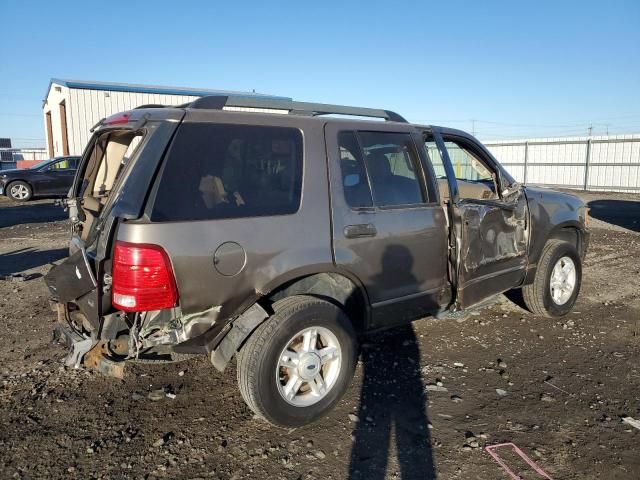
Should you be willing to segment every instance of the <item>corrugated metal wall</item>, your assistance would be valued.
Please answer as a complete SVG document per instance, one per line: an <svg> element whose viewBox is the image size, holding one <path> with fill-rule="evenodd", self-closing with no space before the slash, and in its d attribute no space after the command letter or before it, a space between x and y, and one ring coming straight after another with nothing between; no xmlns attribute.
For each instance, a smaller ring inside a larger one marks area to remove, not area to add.
<svg viewBox="0 0 640 480"><path fill-rule="evenodd" d="M98 121L115 113L129 110L141 105L148 104L177 105L189 102L199 98L194 96L154 94L97 90L83 90L70 88L68 89L67 118L70 154L80 155L91 135L90 130Z"/></svg>
<svg viewBox="0 0 640 480"><path fill-rule="evenodd" d="M178 105L190 102L198 98L197 96L131 92L111 90L99 90L71 88L54 83L49 92L43 112L45 116L45 135L48 141L46 118L47 112L51 112L53 147L54 156L63 155L63 130L59 107L60 103L64 102L66 106L66 118L69 155L80 155L91 136L90 129L101 119L116 113L132 109L144 104ZM282 111L263 109L224 107L229 110L267 111L280 114Z"/></svg>
<svg viewBox="0 0 640 480"><path fill-rule="evenodd" d="M483 142L492 153L518 181L530 184L596 190L630 192L640 192L640 134L634 135L620 135L585 137L547 138L526 139L514 141L493 141Z"/></svg>

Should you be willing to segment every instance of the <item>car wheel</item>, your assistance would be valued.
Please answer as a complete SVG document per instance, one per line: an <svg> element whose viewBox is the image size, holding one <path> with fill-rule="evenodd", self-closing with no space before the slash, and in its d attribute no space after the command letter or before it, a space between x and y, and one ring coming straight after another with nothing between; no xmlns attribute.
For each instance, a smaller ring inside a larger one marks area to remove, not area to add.
<svg viewBox="0 0 640 480"><path fill-rule="evenodd" d="M356 336L351 322L341 308L327 301L310 296L298 295L280 300L273 305L274 313L249 338L237 355L237 374L240 391L247 405L259 416L273 424L285 427L296 427L310 423L324 415L337 403L351 383L357 357Z"/></svg>
<svg viewBox="0 0 640 480"><path fill-rule="evenodd" d="M526 305L532 313L549 317L557 317L565 315L573 308L580 290L581 284L582 266L580 257L575 246L569 243L557 240L550 240L545 246L541 256L533 283L522 288L523 296Z"/></svg>
<svg viewBox="0 0 640 480"><path fill-rule="evenodd" d="M33 194L31 186L27 183L22 181L14 181L8 185L6 190L7 196L13 200L18 201L27 201L31 199Z"/></svg>

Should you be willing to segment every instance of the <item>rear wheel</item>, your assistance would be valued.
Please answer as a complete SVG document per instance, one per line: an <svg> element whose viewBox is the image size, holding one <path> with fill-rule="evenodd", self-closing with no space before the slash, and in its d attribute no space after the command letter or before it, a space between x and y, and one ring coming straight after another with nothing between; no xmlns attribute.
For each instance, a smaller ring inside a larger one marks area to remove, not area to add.
<svg viewBox="0 0 640 480"><path fill-rule="evenodd" d="M27 201L31 199L33 194L31 186L27 183L22 181L17 181L10 183L7 187L7 196L15 201Z"/></svg>
<svg viewBox="0 0 640 480"><path fill-rule="evenodd" d="M574 245L558 240L551 240L545 245L539 262L534 281L531 285L526 286L522 289L524 301L531 312L548 317L557 317L565 315L573 308L580 290L582 269L580 257Z"/></svg>
<svg viewBox="0 0 640 480"><path fill-rule="evenodd" d="M309 296L300 295L286 298L274 304L274 315L265 321L249 338L237 356L237 371L239 388L246 403L256 414L273 424L286 427L295 427L310 423L327 413L340 399L350 384L354 371L357 351L355 334L351 323L341 308L327 301Z"/></svg>

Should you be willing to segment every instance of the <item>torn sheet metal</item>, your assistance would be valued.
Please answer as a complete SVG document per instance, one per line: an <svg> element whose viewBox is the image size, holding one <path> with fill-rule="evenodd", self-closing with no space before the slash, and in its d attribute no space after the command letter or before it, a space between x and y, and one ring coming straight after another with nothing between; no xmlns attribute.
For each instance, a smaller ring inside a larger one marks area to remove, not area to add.
<svg viewBox="0 0 640 480"><path fill-rule="evenodd" d="M84 355L83 364L86 368L94 369L105 375L122 379L124 376L124 361L115 361L111 358L106 341L99 341Z"/></svg>
<svg viewBox="0 0 640 480"><path fill-rule="evenodd" d="M514 210L505 209L492 205L468 204L464 206L463 223L463 234L461 255L462 265L467 272L473 272L483 266L504 260L525 256L527 247L526 234L526 202L519 202Z"/></svg>
<svg viewBox="0 0 640 480"><path fill-rule="evenodd" d="M503 201L485 201L463 200L456 205L456 229L458 253L456 260L457 275L455 308L462 309L472 306L494 295L512 288L523 280L528 260L527 256L529 235L527 202L524 193L512 196L508 203Z"/></svg>
<svg viewBox="0 0 640 480"><path fill-rule="evenodd" d="M196 312L186 315L174 315L178 309L164 310L144 313L142 325L139 336L142 340L142 344L144 348L152 347L162 345L176 345L201 335L214 326L221 311L222 306L218 305L209 308L200 312Z"/></svg>

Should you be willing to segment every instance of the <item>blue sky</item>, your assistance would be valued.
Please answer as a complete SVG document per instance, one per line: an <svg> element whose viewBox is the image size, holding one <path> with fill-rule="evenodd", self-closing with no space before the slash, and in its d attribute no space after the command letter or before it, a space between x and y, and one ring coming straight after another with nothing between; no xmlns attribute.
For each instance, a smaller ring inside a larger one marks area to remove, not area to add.
<svg viewBox="0 0 640 480"><path fill-rule="evenodd" d="M582 134L592 122L594 134L640 132L640 1L453 1L441 2L361 1L286 2L145 1L74 2L0 0L0 137L12 136L15 145L44 145L41 105L50 77L178 86L247 90L290 96L298 100L380 107L396 110L412 121L463 127L483 139Z"/></svg>

